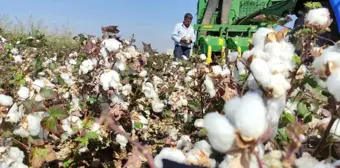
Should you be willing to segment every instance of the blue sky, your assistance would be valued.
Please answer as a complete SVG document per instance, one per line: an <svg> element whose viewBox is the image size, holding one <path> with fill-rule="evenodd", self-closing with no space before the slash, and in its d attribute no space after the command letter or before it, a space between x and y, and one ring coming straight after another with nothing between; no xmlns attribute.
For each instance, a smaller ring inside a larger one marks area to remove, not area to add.
<svg viewBox="0 0 340 168"><path fill-rule="evenodd" d="M124 38L129 37L134 33L137 40L137 46L141 46L141 41L148 43L152 43L152 46L160 51L164 51L173 47L173 43L171 39L171 34L175 24L182 21L184 13L191 12L195 18L197 0L95 0L20 0L1 1L0 10L0 15L4 15L14 19L15 17L24 22L28 20L32 16L34 20L42 20L44 24L54 28L64 26L71 28L74 33L88 33L96 35L100 35L101 31L99 27L109 25L119 25L120 35Z"/></svg>

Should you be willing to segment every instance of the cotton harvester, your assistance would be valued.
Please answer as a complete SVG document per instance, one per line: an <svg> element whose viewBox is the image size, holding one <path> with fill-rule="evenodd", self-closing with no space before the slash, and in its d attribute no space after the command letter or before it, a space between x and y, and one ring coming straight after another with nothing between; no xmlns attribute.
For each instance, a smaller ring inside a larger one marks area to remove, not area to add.
<svg viewBox="0 0 340 168"><path fill-rule="evenodd" d="M198 0L197 9L197 24L194 25L197 35L197 39L194 45L194 52L201 54L205 54L207 57L207 63L212 63L212 55L216 53L220 53L221 61L225 62L226 53L231 52L238 52L239 55L248 48L251 43L252 34L255 33L258 28L264 26L269 26L262 23L255 22L252 20L255 16L264 15L282 16L292 12L296 4L297 0Z"/></svg>

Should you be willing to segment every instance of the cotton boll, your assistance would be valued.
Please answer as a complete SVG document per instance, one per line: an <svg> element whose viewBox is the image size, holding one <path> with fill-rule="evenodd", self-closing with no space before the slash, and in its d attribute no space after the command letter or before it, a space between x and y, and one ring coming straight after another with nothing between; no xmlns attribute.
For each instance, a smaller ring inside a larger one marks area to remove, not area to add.
<svg viewBox="0 0 340 168"><path fill-rule="evenodd" d="M266 117L267 111L266 107L261 96L259 94L252 92L248 92L241 98L241 102L238 110L236 114L235 115L235 125L237 129L239 129L240 132L243 136L250 137L257 139L263 135L267 129L268 127L268 122Z"/></svg>
<svg viewBox="0 0 340 168"><path fill-rule="evenodd" d="M245 65L239 60L237 60L237 65L238 75L243 75L247 73L246 70Z"/></svg>
<svg viewBox="0 0 340 168"><path fill-rule="evenodd" d="M259 89L259 87L253 75L251 74L250 73L247 79L247 85L249 89L254 90Z"/></svg>
<svg viewBox="0 0 340 168"><path fill-rule="evenodd" d="M122 94L125 96L129 95L132 91L132 86L129 84L127 84L123 86L122 90Z"/></svg>
<svg viewBox="0 0 340 168"><path fill-rule="evenodd" d="M327 26L329 25L331 20L330 15L330 13L328 9L326 8L318 8L314 9L310 9L305 18L305 22L308 24L316 26Z"/></svg>
<svg viewBox="0 0 340 168"><path fill-rule="evenodd" d="M274 74L276 75L272 75L271 80L271 84L267 87L272 89L272 96L276 98L278 97L285 96L288 89L290 89L291 85L290 84L282 74Z"/></svg>
<svg viewBox="0 0 340 168"><path fill-rule="evenodd" d="M119 41L114 38L109 38L111 39L106 39L102 41L101 46L103 48L109 52L111 52L116 51L122 47L122 45Z"/></svg>
<svg viewBox="0 0 340 168"><path fill-rule="evenodd" d="M9 147L6 152L6 153L1 156L5 157L2 159L6 161L8 165L12 163L19 162L17 163L22 163L25 157L24 152L19 149L20 148L14 147Z"/></svg>
<svg viewBox="0 0 340 168"><path fill-rule="evenodd" d="M143 85L142 90L143 92L145 97L147 98L151 98L156 99L158 98L158 95L154 88L152 83L148 82L147 82Z"/></svg>
<svg viewBox="0 0 340 168"><path fill-rule="evenodd" d="M82 74L86 74L90 71L93 70L94 66L94 64L92 60L90 59L86 59L88 60L83 61L80 66L80 70Z"/></svg>
<svg viewBox="0 0 340 168"><path fill-rule="evenodd" d="M199 58L201 59L199 60L205 61L207 57L206 56L205 54L200 54Z"/></svg>
<svg viewBox="0 0 340 168"><path fill-rule="evenodd" d="M186 76L188 77L192 77L196 75L197 71L197 69L195 68L193 69L191 69L191 70L187 72Z"/></svg>
<svg viewBox="0 0 340 168"><path fill-rule="evenodd" d="M14 162L14 164L13 162L9 168L28 168L28 166L20 162Z"/></svg>
<svg viewBox="0 0 340 168"><path fill-rule="evenodd" d="M20 120L24 114L24 109L22 105L21 104L20 109L17 104L18 103L14 103L14 104L10 109L7 115L8 118L5 120L12 123L16 123L20 121Z"/></svg>
<svg viewBox="0 0 340 168"><path fill-rule="evenodd" d="M180 150L179 149L171 148L165 147L167 148L163 148L159 154L155 156L154 160L156 168L163 168L163 161L161 160L165 159L173 161L178 163L182 163L182 164L186 161L186 157L184 153Z"/></svg>
<svg viewBox="0 0 340 168"><path fill-rule="evenodd" d="M266 35L275 31L273 29L261 27L261 28L258 29L254 34L252 38L252 42L254 46L254 48L257 48L261 50L263 49L265 41L265 37L268 36Z"/></svg>
<svg viewBox="0 0 340 168"><path fill-rule="evenodd" d="M332 74L328 77L327 82L328 91L334 96L337 101L340 101L340 69L335 70L337 71L332 72Z"/></svg>
<svg viewBox="0 0 340 168"><path fill-rule="evenodd" d="M194 126L197 128L203 128L204 126L204 120L202 119L196 119L194 123Z"/></svg>
<svg viewBox="0 0 340 168"><path fill-rule="evenodd" d="M195 149L191 149L188 153L187 151L186 157L187 157L186 163L192 165L202 165L211 167L210 163L209 154L208 154L205 152L201 150L194 148Z"/></svg>
<svg viewBox="0 0 340 168"><path fill-rule="evenodd" d="M211 152L211 147L209 143L205 140L201 140L199 141L194 144L194 148L202 150L209 154L211 154L212 150Z"/></svg>
<svg viewBox="0 0 340 168"><path fill-rule="evenodd" d="M15 129L13 133L16 135L17 135L23 138L28 137L30 135L28 131L22 127L17 128L19 129Z"/></svg>
<svg viewBox="0 0 340 168"><path fill-rule="evenodd" d="M242 57L242 58L244 61L248 61L249 58L253 55L255 50L254 49L252 50L248 50L243 52Z"/></svg>
<svg viewBox="0 0 340 168"><path fill-rule="evenodd" d="M42 128L40 124L42 117L35 113L33 114L29 114L27 117L28 125L27 129L30 134L30 135L35 136L37 136L41 130Z"/></svg>
<svg viewBox="0 0 340 168"><path fill-rule="evenodd" d="M212 112L214 113L209 113L204 116L204 126L207 132L207 135L210 143L213 148L218 151L222 153L224 153L231 148L234 142L235 138L235 132L234 128L228 120L222 115L216 112Z"/></svg>
<svg viewBox="0 0 340 168"><path fill-rule="evenodd" d="M277 98L272 98L267 100L267 117L271 130L271 135L272 139L276 135L279 122L281 116L285 108L286 104L286 97L284 96Z"/></svg>
<svg viewBox="0 0 340 168"><path fill-rule="evenodd" d="M20 99L23 100L27 99L29 96L30 91L27 87L21 86L20 87L17 93Z"/></svg>
<svg viewBox="0 0 340 168"><path fill-rule="evenodd" d="M238 56L238 52L234 51L236 52L230 52L228 56L228 61L231 62L235 62L237 60Z"/></svg>
<svg viewBox="0 0 340 168"><path fill-rule="evenodd" d="M147 76L147 71L143 69L139 74L140 75L138 76L143 78Z"/></svg>
<svg viewBox="0 0 340 168"><path fill-rule="evenodd" d="M267 64L264 60L259 58L254 58L250 66L250 69L255 78L259 83L265 87L269 86L271 82L271 72Z"/></svg>
<svg viewBox="0 0 340 168"><path fill-rule="evenodd" d="M212 80L207 74L205 77L204 84L206 88L208 93L209 93L210 97L211 98L215 96L216 94L216 93L213 81Z"/></svg>
<svg viewBox="0 0 340 168"><path fill-rule="evenodd" d="M222 72L222 67L220 65L216 65L211 67L214 74L216 76L220 75Z"/></svg>
<svg viewBox="0 0 340 168"><path fill-rule="evenodd" d="M184 80L185 82L186 83L187 83L193 80L191 77L187 76L186 76Z"/></svg>
<svg viewBox="0 0 340 168"><path fill-rule="evenodd" d="M235 125L235 117L234 117L237 112L237 111L241 104L241 98L239 97L235 97L227 101L224 105L223 112L224 110L225 115L230 122L231 124Z"/></svg>
<svg viewBox="0 0 340 168"><path fill-rule="evenodd" d="M179 141L177 141L177 145L176 148L180 149L185 147L189 147L191 145L191 141L190 136L186 135L182 135Z"/></svg>
<svg viewBox="0 0 340 168"><path fill-rule="evenodd" d="M121 148L125 148L128 142L128 139L124 136L120 134L117 134L116 137L116 142L118 142L119 143Z"/></svg>
<svg viewBox="0 0 340 168"><path fill-rule="evenodd" d="M126 63L127 65L126 60L124 57L122 57L114 64L114 68L119 69L117 70L124 71L126 68Z"/></svg>
<svg viewBox="0 0 340 168"><path fill-rule="evenodd" d="M157 99L154 99L152 102L152 110L157 113L162 112L165 106L165 104L161 101Z"/></svg>
<svg viewBox="0 0 340 168"><path fill-rule="evenodd" d="M23 62L23 60L21 55L17 55L13 57L14 59L14 63L15 63L19 64Z"/></svg>
<svg viewBox="0 0 340 168"><path fill-rule="evenodd" d="M109 70L111 71L106 72L102 74L101 73L100 79L100 83L105 91L109 90L109 87L111 87L115 89L118 89L118 85L120 82L120 78L119 74L115 71L113 70Z"/></svg>
<svg viewBox="0 0 340 168"><path fill-rule="evenodd" d="M61 120L62 128L65 132L61 135L62 140L66 140L69 136L73 135L79 131L76 130L84 128L83 127L82 125L82 121L79 117L75 116L69 116L68 118Z"/></svg>
<svg viewBox="0 0 340 168"><path fill-rule="evenodd" d="M222 68L221 76L226 77L226 76L230 76L231 72L228 67L227 65L223 65Z"/></svg>
<svg viewBox="0 0 340 168"><path fill-rule="evenodd" d="M71 79L70 75L69 75L66 73L62 73L60 76L63 80L68 86L72 86L75 82Z"/></svg>
<svg viewBox="0 0 340 168"><path fill-rule="evenodd" d="M13 98L9 96L2 94L0 94L0 105L5 106L11 106L13 103Z"/></svg>

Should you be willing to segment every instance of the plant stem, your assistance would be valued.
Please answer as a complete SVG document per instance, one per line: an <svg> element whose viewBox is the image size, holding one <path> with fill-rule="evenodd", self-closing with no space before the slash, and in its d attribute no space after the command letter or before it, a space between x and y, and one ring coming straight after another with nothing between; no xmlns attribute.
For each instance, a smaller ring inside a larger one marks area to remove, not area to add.
<svg viewBox="0 0 340 168"><path fill-rule="evenodd" d="M128 139L129 143L130 143L136 147L145 157L147 160L148 164L150 167L151 168L156 168L152 155L149 153L144 152L146 151L145 147L138 142L133 140L132 139L128 134L120 129L117 125L115 121L113 123L109 125L110 128L119 134L123 135L124 136Z"/></svg>
<svg viewBox="0 0 340 168"><path fill-rule="evenodd" d="M330 132L330 130L332 126L336 120L336 118L332 116L330 122L329 122L327 127L322 137L322 138L316 147L312 154L313 157L315 157L320 151L324 144L327 139L328 136Z"/></svg>

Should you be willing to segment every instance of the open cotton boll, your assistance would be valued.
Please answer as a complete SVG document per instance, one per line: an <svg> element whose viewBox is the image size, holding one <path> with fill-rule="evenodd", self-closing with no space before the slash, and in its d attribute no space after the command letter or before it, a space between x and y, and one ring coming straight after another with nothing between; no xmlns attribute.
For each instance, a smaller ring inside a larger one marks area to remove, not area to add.
<svg viewBox="0 0 340 168"><path fill-rule="evenodd" d="M24 108L22 104L19 108L17 104L18 103L14 103L14 104L10 109L8 112L6 121L13 123L15 123L19 122L22 117L24 114Z"/></svg>
<svg viewBox="0 0 340 168"><path fill-rule="evenodd" d="M211 98L215 96L216 94L216 93L213 81L212 80L207 74L205 77L204 84L208 93L209 93L210 97Z"/></svg>
<svg viewBox="0 0 340 168"><path fill-rule="evenodd" d="M86 59L88 60L83 61L80 66L80 69L82 74L86 74L90 71L93 70L94 66L94 64L92 60L90 59Z"/></svg>
<svg viewBox="0 0 340 168"><path fill-rule="evenodd" d="M111 52L116 51L121 48L122 48L122 46L121 42L120 42L114 38L109 38L111 39L104 39L101 44L101 47L105 49L106 50L105 53L106 51Z"/></svg>
<svg viewBox="0 0 340 168"><path fill-rule="evenodd" d="M320 73L322 76L325 72L325 64L329 62L331 62L335 63L335 66L338 67L339 67L340 63L340 53L338 52L331 51L327 52L323 52L321 56L320 57L316 57L314 61L313 60L313 65L317 73Z"/></svg>
<svg viewBox="0 0 340 168"><path fill-rule="evenodd" d="M211 67L214 75L217 76L221 74L222 72L222 67L219 65L215 65Z"/></svg>
<svg viewBox="0 0 340 168"><path fill-rule="evenodd" d="M278 97L285 96L288 89L290 89L291 85L290 84L285 77L281 74L276 74L271 76L271 82L269 86L267 87L272 89L272 96L276 98Z"/></svg>
<svg viewBox="0 0 340 168"><path fill-rule="evenodd" d="M28 168L28 166L20 162L15 162L10 164L12 165L8 168Z"/></svg>
<svg viewBox="0 0 340 168"><path fill-rule="evenodd" d="M68 86L72 86L75 82L71 79L71 76L66 73L62 73L60 76L63 80Z"/></svg>
<svg viewBox="0 0 340 168"><path fill-rule="evenodd" d="M83 128L81 119L79 117L75 116L69 116L68 118L61 120L62 128L65 132L61 135L61 139L64 140L65 140L72 135L73 135L78 132L78 129L82 129Z"/></svg>
<svg viewBox="0 0 340 168"><path fill-rule="evenodd" d="M143 85L142 90L143 92L145 97L148 98L158 98L158 95L154 88L152 83L148 82L147 82Z"/></svg>
<svg viewBox="0 0 340 168"><path fill-rule="evenodd" d="M199 60L205 61L207 57L206 56L205 54L200 54L199 58L201 59Z"/></svg>
<svg viewBox="0 0 340 168"><path fill-rule="evenodd" d="M17 63L18 64L23 62L22 56L21 55L17 55L13 57L14 59L14 63Z"/></svg>
<svg viewBox="0 0 340 168"><path fill-rule="evenodd" d="M254 48L257 48L261 50L264 48L265 38L267 35L268 34L274 32L274 30L269 28L262 27L258 29L254 34L252 38L252 42L254 46Z"/></svg>
<svg viewBox="0 0 340 168"><path fill-rule="evenodd" d="M267 116L268 122L270 126L271 130L271 136L273 139L276 135L280 118L285 108L286 104L286 97L284 96L277 98L272 98L267 100Z"/></svg>
<svg viewBox="0 0 340 168"><path fill-rule="evenodd" d="M250 69L255 78L262 86L266 87L270 85L271 81L271 72L268 66L267 62L260 58L255 58L250 65Z"/></svg>
<svg viewBox="0 0 340 168"><path fill-rule="evenodd" d="M159 154L155 156L154 160L156 168L163 168L163 161L161 160L165 159L179 163L185 163L186 159L186 157L184 153L180 150L175 148L164 147Z"/></svg>
<svg viewBox="0 0 340 168"><path fill-rule="evenodd" d="M186 135L182 135L178 141L177 140L177 144L176 148L181 149L181 148L190 147L191 145L191 140L190 136Z"/></svg>
<svg viewBox="0 0 340 168"><path fill-rule="evenodd" d="M223 110L225 114L225 115L230 122L231 124L235 125L235 117L234 117L237 111L241 104L241 98L239 97L235 97L225 102Z"/></svg>
<svg viewBox="0 0 340 168"><path fill-rule="evenodd" d="M328 9L326 8L318 8L314 9L310 9L305 18L305 22L307 22L307 24L318 26L328 26L331 19L330 17L330 13Z"/></svg>
<svg viewBox="0 0 340 168"><path fill-rule="evenodd" d="M116 137L116 142L118 142L119 143L121 148L125 148L128 142L128 139L124 136L120 134L117 134Z"/></svg>
<svg viewBox="0 0 340 168"><path fill-rule="evenodd" d="M259 87L253 75L251 74L250 73L247 79L247 85L249 89L254 90L259 89Z"/></svg>
<svg viewBox="0 0 340 168"><path fill-rule="evenodd" d="M132 91L132 87L131 84L127 84L123 86L122 90L122 94L125 96L129 95Z"/></svg>
<svg viewBox="0 0 340 168"><path fill-rule="evenodd" d="M197 128L203 128L204 126L204 120L202 119L196 119L194 123L194 126Z"/></svg>
<svg viewBox="0 0 340 168"><path fill-rule="evenodd" d="M118 89L118 85L120 82L120 78L119 74L115 71L113 70L109 70L111 71L106 72L102 74L101 73L100 79L100 83L105 91L109 90L109 87L111 87L115 89Z"/></svg>
<svg viewBox="0 0 340 168"><path fill-rule="evenodd" d="M147 76L147 71L143 69L138 75L140 75L138 76L143 78Z"/></svg>
<svg viewBox="0 0 340 168"><path fill-rule="evenodd" d="M12 166L11 164L16 163L22 163L25 157L24 152L19 149L20 148L14 147L10 147L5 151L7 152L3 153L1 159L0 157L0 162L5 162L5 164L9 166L10 164L11 166L9 167L13 167Z"/></svg>
<svg viewBox="0 0 340 168"><path fill-rule="evenodd" d="M20 87L17 93L20 99L20 100L24 100L28 98L30 95L29 96L30 92L30 91L27 87L21 86Z"/></svg>
<svg viewBox="0 0 340 168"><path fill-rule="evenodd" d="M152 100L152 110L157 113L162 112L165 106L165 104L161 101L157 99L153 99L155 100Z"/></svg>
<svg viewBox="0 0 340 168"><path fill-rule="evenodd" d="M197 72L197 68L196 68L189 70L186 75L187 77L191 77L195 76Z"/></svg>
<svg viewBox="0 0 340 168"><path fill-rule="evenodd" d="M266 107L261 96L257 93L252 92L248 92L241 98L241 102L239 108L236 113L235 116L235 125L236 127L240 132L243 136L249 137L257 139L263 135L267 129L268 127L268 122L266 117L267 111Z"/></svg>
<svg viewBox="0 0 340 168"><path fill-rule="evenodd" d="M19 128L14 130L13 134L17 135L23 138L28 137L29 136L29 132L21 126Z"/></svg>
<svg viewBox="0 0 340 168"><path fill-rule="evenodd" d="M238 56L238 52L236 51L232 52L230 52L227 57L228 57L228 61L231 62L235 62L237 60Z"/></svg>
<svg viewBox="0 0 340 168"><path fill-rule="evenodd" d="M230 149L233 146L235 138L235 132L234 128L228 120L222 115L216 112L211 112L213 113L209 113L204 116L204 128L206 129L208 138L211 145L215 150L224 153Z"/></svg>
<svg viewBox="0 0 340 168"><path fill-rule="evenodd" d="M327 87L329 92L334 96L337 101L340 101L340 69L335 70L337 71L332 72L332 74L328 77L327 82Z"/></svg>
<svg viewBox="0 0 340 168"><path fill-rule="evenodd" d="M0 105L5 106L11 106L13 103L13 98L9 96L2 94L0 94Z"/></svg>
<svg viewBox="0 0 340 168"><path fill-rule="evenodd" d="M247 73L245 65L239 60L238 59L236 64L237 64L238 75L243 75Z"/></svg>
<svg viewBox="0 0 340 168"><path fill-rule="evenodd" d="M126 63L127 65L126 60L124 57L122 57L114 64L114 68L118 69L118 70L122 71L126 70Z"/></svg>
<svg viewBox="0 0 340 168"><path fill-rule="evenodd" d="M41 130L42 128L40 123L42 118L41 116L40 116L36 113L32 114L29 114L27 117L28 125L27 129L30 134L31 135L33 136L37 136Z"/></svg>
<svg viewBox="0 0 340 168"><path fill-rule="evenodd" d="M222 68L221 76L225 77L230 75L231 73L231 72L228 67L227 65L223 65Z"/></svg>
<svg viewBox="0 0 340 168"><path fill-rule="evenodd" d="M212 150L211 152L211 147L209 143L205 140L201 140L195 143L194 144L194 148L196 148L204 151L209 154L211 154Z"/></svg>

